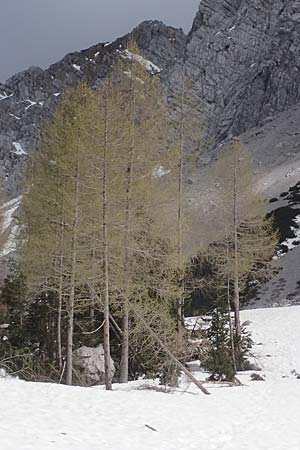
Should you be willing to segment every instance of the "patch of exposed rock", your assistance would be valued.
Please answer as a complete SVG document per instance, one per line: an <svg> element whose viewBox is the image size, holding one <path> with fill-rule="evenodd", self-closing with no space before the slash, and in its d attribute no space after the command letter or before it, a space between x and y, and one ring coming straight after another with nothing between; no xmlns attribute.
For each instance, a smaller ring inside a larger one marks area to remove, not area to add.
<svg viewBox="0 0 300 450"><path fill-rule="evenodd" d="M264 120L288 109L299 102L300 90L300 2L290 0L202 0L191 30L187 37L182 31L155 21L147 21L138 26L133 32L135 39L147 58L162 69L161 76L169 99L177 87L185 64L187 75L192 79L194 94L207 112L210 131L217 141L221 141L233 135L238 135L254 127L262 125ZM80 52L71 53L45 70L33 67L10 78L4 85L0 83L0 171L5 180L5 187L10 197L19 194L21 176L25 163L39 143L42 124L52 113L66 87L74 86L83 79L95 87L106 77L119 50L127 46L128 35L108 44L101 43ZM16 153L14 143L25 151Z"/></svg>
<svg viewBox="0 0 300 450"><path fill-rule="evenodd" d="M103 345L101 344L94 348L84 346L78 349L73 352L73 361L74 379L74 383L81 386L89 386L100 385L105 384L105 375L104 352ZM111 359L110 363L111 371L111 377L113 378L115 371L114 361Z"/></svg>

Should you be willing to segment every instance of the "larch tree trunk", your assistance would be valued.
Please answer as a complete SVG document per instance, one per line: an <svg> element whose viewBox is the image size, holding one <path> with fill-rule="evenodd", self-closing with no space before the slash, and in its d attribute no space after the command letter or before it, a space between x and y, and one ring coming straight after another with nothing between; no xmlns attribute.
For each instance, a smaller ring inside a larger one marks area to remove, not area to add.
<svg viewBox="0 0 300 450"><path fill-rule="evenodd" d="M70 283L70 290L68 302L68 319L67 342L67 354L66 377L66 385L72 385L73 365L73 345L74 323L74 316L75 294L76 273L77 263L77 233L78 229L79 209L79 182L80 178L79 169L79 163L77 160L77 164L75 178L75 187L74 210L73 235L72 238L72 255Z"/></svg>
<svg viewBox="0 0 300 450"><path fill-rule="evenodd" d="M231 348L232 360L233 368L236 375L237 370L236 363L235 351L234 334L233 326L231 318L231 311L230 290L230 280L229 271L228 269L227 280L227 298L228 316L229 324L230 340ZM230 264L229 257L229 243L227 243L227 262L228 268Z"/></svg>
<svg viewBox="0 0 300 450"><path fill-rule="evenodd" d="M233 178L234 187L233 192L233 210L234 216L233 220L234 222L234 301L235 323L235 329L238 343L241 337L240 312L239 284L239 253L238 230L238 188L237 184L238 182L237 178L238 162L236 157L234 157Z"/></svg>
<svg viewBox="0 0 300 450"><path fill-rule="evenodd" d="M179 330L183 322L184 294L184 289L183 282L184 284L183 273L182 248L182 226L183 212L182 208L183 204L183 173L184 151L184 107L185 85L185 81L183 77L182 84L181 98L180 123L179 150L178 173L178 197L177 218L178 222L177 227L177 250L178 266L180 281L179 279L180 287L180 295L178 300L177 311L178 328Z"/></svg>
<svg viewBox="0 0 300 450"><path fill-rule="evenodd" d="M106 390L112 390L111 367L110 358L110 318L109 295L109 257L108 234L108 222L107 199L107 163L108 141L109 114L108 107L108 98L106 95L105 110L105 130L103 158L103 189L102 193L103 207L103 234L104 254L103 267L105 287L104 300L104 349L105 371L105 382Z"/></svg>
<svg viewBox="0 0 300 450"><path fill-rule="evenodd" d="M63 296L63 292L64 272L63 274L64 266L64 257L63 253L64 235L64 205L65 201L64 196L64 187L63 174L59 173L58 182L63 184L58 186L62 187L61 200L61 221L59 231L59 275L58 298L57 326L57 358L60 371L62 375L63 368L62 347L62 314ZM59 159L62 160L63 155L61 146L60 149Z"/></svg>
<svg viewBox="0 0 300 450"><path fill-rule="evenodd" d="M133 63L131 69L130 92L130 132L131 136L130 137L131 141L130 145L127 172L126 204L125 230L124 249L124 262L125 288L124 308L122 322L122 341L121 352L120 375L120 383L128 383L129 352L129 310L128 289L130 265L129 256L129 246L131 227L132 187L135 151L135 111L136 103L134 81L134 65Z"/></svg>
<svg viewBox="0 0 300 450"><path fill-rule="evenodd" d="M63 366L62 359L62 339L61 335L62 323L62 315L63 293L63 247L64 231L63 214L61 218L60 242L60 246L59 267L59 283L58 302L57 325L57 356L59 368L60 372Z"/></svg>

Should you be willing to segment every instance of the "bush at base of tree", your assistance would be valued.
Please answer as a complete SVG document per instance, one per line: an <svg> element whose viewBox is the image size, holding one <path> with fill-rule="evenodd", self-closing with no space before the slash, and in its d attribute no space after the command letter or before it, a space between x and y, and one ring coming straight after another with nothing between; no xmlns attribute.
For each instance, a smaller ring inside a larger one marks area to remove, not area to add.
<svg viewBox="0 0 300 450"><path fill-rule="evenodd" d="M207 335L208 343L208 348L205 356L202 362L202 366L211 373L210 380L219 381L223 380L232 381L236 375L231 346L230 330L229 328L228 315L222 307L216 307L213 311L211 325Z"/></svg>
<svg viewBox="0 0 300 450"><path fill-rule="evenodd" d="M234 340L234 355L230 329L228 311L222 306L218 306L213 310L212 315L211 325L207 335L207 342L208 346L201 362L203 368L211 372L210 380L217 381L226 381L233 382L236 375L236 371L244 370L250 350L253 344L250 333L244 325L242 328L242 334L240 346L235 338Z"/></svg>
<svg viewBox="0 0 300 450"><path fill-rule="evenodd" d="M235 338L235 357L237 370L240 371L247 370L248 365L249 366L248 362L248 358L250 353L250 351L253 345L253 341L251 337L251 334L249 330L247 330L247 323L241 325L241 338L240 345L238 345L238 342Z"/></svg>

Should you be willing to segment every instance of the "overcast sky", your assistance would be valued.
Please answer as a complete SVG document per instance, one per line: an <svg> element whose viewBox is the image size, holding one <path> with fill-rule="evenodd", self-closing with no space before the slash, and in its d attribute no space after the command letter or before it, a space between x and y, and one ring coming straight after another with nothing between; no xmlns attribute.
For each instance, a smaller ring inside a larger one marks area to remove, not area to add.
<svg viewBox="0 0 300 450"><path fill-rule="evenodd" d="M13 74L32 65L44 67L60 59L68 52L83 49L100 42L110 41L126 33L143 20L150 19L157 19L162 20L167 24L189 30L198 7L199 0L0 0L1 6L0 33L0 81L3 81Z"/></svg>

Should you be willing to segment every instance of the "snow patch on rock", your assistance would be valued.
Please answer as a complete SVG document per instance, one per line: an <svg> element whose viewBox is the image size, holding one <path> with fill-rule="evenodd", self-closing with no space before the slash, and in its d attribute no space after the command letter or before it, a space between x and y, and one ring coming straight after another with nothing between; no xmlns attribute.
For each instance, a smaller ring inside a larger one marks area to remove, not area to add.
<svg viewBox="0 0 300 450"><path fill-rule="evenodd" d="M4 100L13 96L14 94L12 93L8 95L5 90L2 94L0 92L0 101Z"/></svg>
<svg viewBox="0 0 300 450"><path fill-rule="evenodd" d="M133 53L127 49L122 52L121 51L121 56L126 59L137 62L144 66L148 72L154 75L155 74L162 72L162 69L160 68L152 62L144 58L140 55Z"/></svg>
<svg viewBox="0 0 300 450"><path fill-rule="evenodd" d="M0 253L0 257L3 257L8 255L11 253L15 252L17 247L17 239L19 232L19 227L18 225L14 225L11 230L9 237L6 243L4 244Z"/></svg>
<svg viewBox="0 0 300 450"><path fill-rule="evenodd" d="M29 105L25 107L25 110L29 110L29 109L37 104L36 102L29 99L28 99L24 101L29 103Z"/></svg>
<svg viewBox="0 0 300 450"><path fill-rule="evenodd" d="M27 152L23 149L22 145L18 142L13 142L13 147L14 145L15 150L16 151L12 152L19 156L26 155L27 155Z"/></svg>
<svg viewBox="0 0 300 450"><path fill-rule="evenodd" d="M300 215L299 215L295 218L294 222L297 226L291 226L291 230L294 234L294 237L290 238L288 238L280 244L287 247L289 252L290 251L292 250L300 244ZM280 257L287 253L285 252L281 250L280 249L277 253L277 257L279 257Z"/></svg>
<svg viewBox="0 0 300 450"><path fill-rule="evenodd" d="M2 213L3 217L2 225L1 229L1 233L5 232L11 227L10 233L8 239L4 244L0 252L0 257L6 256L15 251L17 246L17 239L19 231L19 227L17 224L13 225L14 216L20 205L23 196L19 196L7 202L0 208L0 212Z"/></svg>
<svg viewBox="0 0 300 450"><path fill-rule="evenodd" d="M159 178L163 177L167 175L172 171L167 169L166 170L163 166L159 166L155 168L153 172L153 177L155 178Z"/></svg>
<svg viewBox="0 0 300 450"><path fill-rule="evenodd" d="M21 120L21 118L11 113L9 113L9 115L17 120Z"/></svg>
<svg viewBox="0 0 300 450"><path fill-rule="evenodd" d="M15 212L16 212L20 205L23 196L19 196L5 203L0 209L0 210L3 215L2 230L1 229L2 232L6 231L9 226L11 225L13 218Z"/></svg>

